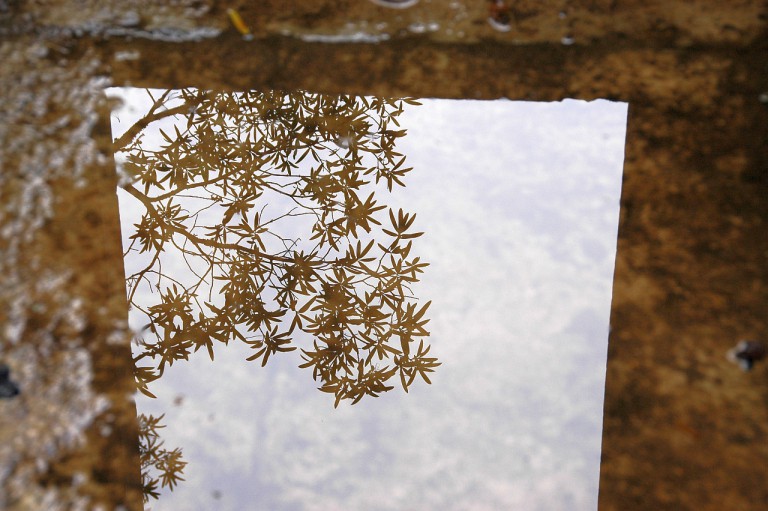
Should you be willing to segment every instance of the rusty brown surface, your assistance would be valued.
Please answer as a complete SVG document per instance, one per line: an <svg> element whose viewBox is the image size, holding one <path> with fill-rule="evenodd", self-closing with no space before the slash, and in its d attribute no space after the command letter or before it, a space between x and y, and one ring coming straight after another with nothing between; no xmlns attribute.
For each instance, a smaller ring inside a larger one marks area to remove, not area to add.
<svg viewBox="0 0 768 511"><path fill-rule="evenodd" d="M256 37L245 42L228 21L224 2L182 2L164 12L157 2L134 2L86 16L97 5L90 2L76 16L67 2L48 2L50 9L22 1L11 15L38 29L53 53L48 66L83 67L77 56L92 53L99 65L89 73L110 76L115 84L162 87L194 86L227 89L280 88L395 96L540 100L607 98L630 102L630 109L609 349L599 507L603 510L764 510L768 505L763 466L768 466L768 367L762 364L747 374L725 360L725 352L742 337L766 337L768 239L765 235L768 209L768 106L757 98L768 91L766 7L763 1L717 2L579 1L515 2L511 32L495 32L487 23L487 3L422 2L407 11L386 10L364 1L295 1L234 4ZM55 264L106 274L121 266L113 181L93 177L84 191L58 186L57 220L41 233L40 251L102 239L104 245L86 244L87 252ZM201 28L223 31L219 37L187 42L171 42L114 35L110 38L92 37L93 29L74 34L71 27L82 27L83 19L98 19L101 27L122 27L123 32L170 26L185 30ZM121 292L114 283L103 290L86 274L73 282L89 303L100 303ZM362 33L390 38L378 44L303 42L299 37ZM119 20L130 10L140 11L139 26ZM25 47L18 30L5 36L6 44ZM54 118L69 107L48 107ZM115 304L109 318L124 318ZM573 37L574 45L561 45L562 37Z"/></svg>

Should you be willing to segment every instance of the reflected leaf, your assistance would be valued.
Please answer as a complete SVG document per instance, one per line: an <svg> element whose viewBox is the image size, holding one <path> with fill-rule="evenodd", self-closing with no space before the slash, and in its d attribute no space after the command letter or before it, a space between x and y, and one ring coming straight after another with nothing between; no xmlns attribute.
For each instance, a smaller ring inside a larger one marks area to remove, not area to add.
<svg viewBox="0 0 768 511"><path fill-rule="evenodd" d="M429 302L421 306L411 289L428 264L411 255L414 240L424 233L412 231L417 215L389 208L381 200L380 181L391 191L412 170L395 148L396 140L407 135L397 122L406 104L419 105L417 101L276 91L231 93L186 89L153 95L149 112L115 142L117 152L124 154L126 179L122 186L144 211L131 236L126 254L142 255L141 269L128 276L130 303L145 314L149 322L138 342L143 352L135 358L155 365L136 369L139 391L151 397L148 385L177 360L184 360L203 346L213 360L216 343L243 342L255 350L248 359L266 365L273 356L301 348L302 367L311 370L322 391L334 393L336 407L344 398L354 403L392 389L384 383L398 373L405 391L418 374L429 384L426 374L438 365L421 343L413 356L413 342L429 334L425 327ZM166 270L163 261L181 260L190 272L185 276ZM136 298L158 290L160 302L146 305ZM381 214L388 214L391 226L382 228ZM163 484L172 487L176 479L164 479Z"/></svg>
<svg viewBox="0 0 768 511"><path fill-rule="evenodd" d="M171 450L164 449L158 430L166 427L161 424L164 415L157 416L140 414L138 418L139 426L139 450L144 499L145 503L151 498L155 499L159 498L159 487L166 487L171 491L179 481L185 481L182 476L186 463L182 458L182 451L178 448Z"/></svg>
<svg viewBox="0 0 768 511"><path fill-rule="evenodd" d="M424 233L411 231L417 215L387 208L380 196L405 183L405 157L394 149L396 140L407 134L396 122L405 102L417 106L416 101L275 91L228 93L187 89L152 95L149 111L115 141L115 152L124 159L122 187L142 211L125 254L140 264L127 278L130 304L149 321L138 337L135 376L139 392L154 399L150 386L175 362L186 359L203 347L213 361L217 344L239 341L254 350L247 359L265 365L279 354L300 350L300 368L310 369L322 392L334 394L334 408L346 399L352 404L394 389L387 382L398 374L406 393L418 374L429 384L426 374L439 365L421 342L415 356L411 344L427 335L425 314L431 302L420 306L411 288L428 264L411 255L413 240ZM181 480L185 466L180 449L165 449L159 435L161 417L139 416L142 477L145 499L158 497L163 487L172 490ZM186 266L187 272L171 271L175 261ZM388 214L392 228L382 228L382 216Z"/></svg>

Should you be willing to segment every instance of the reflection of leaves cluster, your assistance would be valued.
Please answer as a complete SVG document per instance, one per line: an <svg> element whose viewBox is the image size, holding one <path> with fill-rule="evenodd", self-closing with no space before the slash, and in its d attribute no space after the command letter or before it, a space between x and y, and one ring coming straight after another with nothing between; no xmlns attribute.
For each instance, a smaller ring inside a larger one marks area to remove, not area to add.
<svg viewBox="0 0 768 511"><path fill-rule="evenodd" d="M204 347L213 359L215 344L239 340L255 350L249 360L260 360L263 366L275 353L295 350L300 331L313 336L302 349L305 368L310 368L323 391L335 394L335 405L345 398L356 402L366 395L375 396L393 387L386 382L397 375L406 392L417 375L429 382L427 374L439 365L424 342L427 304L419 306L409 290L427 264L411 255L413 239L423 234L412 230L415 215L389 209L387 226L377 216L387 208L376 200L374 190L379 183L390 191L410 172L403 155L395 151L395 141L406 134L396 122L405 104L415 101L279 92L218 93L186 89L158 97L145 117L116 141L117 150L126 154L124 169L129 179L124 188L143 205L146 211L131 237L131 249L152 257L143 269L128 278L131 303L142 282L160 291L160 303L144 309L153 338L140 340L144 351L135 360L151 359L157 364L136 368L140 390L149 395L147 384L161 375L166 366ZM183 283L162 271L162 252L178 250L196 277L194 284ZM155 149L144 142L143 130L154 122L174 115L176 126L158 130L163 142ZM307 232L309 239L302 242L296 229Z"/></svg>
<svg viewBox="0 0 768 511"><path fill-rule="evenodd" d="M157 430L165 427L160 424L163 416L157 417L140 414L138 418L139 428L139 441L141 472L144 498L146 503L150 497L157 499L159 495L159 486L168 487L171 491L178 482L184 480L181 476L187 463L182 460L182 451L178 448L170 451L163 448L163 443L159 438ZM159 473L159 477L154 477L155 472Z"/></svg>

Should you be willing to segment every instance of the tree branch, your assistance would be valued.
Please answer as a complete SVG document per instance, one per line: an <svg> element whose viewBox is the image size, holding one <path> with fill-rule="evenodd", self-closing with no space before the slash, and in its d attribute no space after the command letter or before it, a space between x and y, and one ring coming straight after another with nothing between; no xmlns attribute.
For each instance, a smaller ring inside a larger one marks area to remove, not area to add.
<svg viewBox="0 0 768 511"><path fill-rule="evenodd" d="M178 228L164 221L150 200L133 186L129 184L124 186L125 190L141 202L146 208L149 213L159 224L164 226L172 231L185 237L194 244L224 250L226 249L238 252L243 252L274 263L293 263L294 259L275 255L267 254L251 248L235 244L217 242L199 237L183 229ZM310 263L314 266L320 266L327 263L327 261L314 261Z"/></svg>
<svg viewBox="0 0 768 511"><path fill-rule="evenodd" d="M142 131L153 122L180 114L189 113L190 103L186 102L181 105L161 112L154 113L154 108L145 116L128 129L121 137L113 141L114 152L119 152L124 150L135 138Z"/></svg>

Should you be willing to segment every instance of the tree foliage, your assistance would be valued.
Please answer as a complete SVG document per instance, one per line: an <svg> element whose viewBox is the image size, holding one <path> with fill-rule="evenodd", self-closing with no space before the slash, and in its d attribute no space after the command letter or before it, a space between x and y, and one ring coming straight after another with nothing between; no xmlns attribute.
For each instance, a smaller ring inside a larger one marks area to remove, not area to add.
<svg viewBox="0 0 768 511"><path fill-rule="evenodd" d="M428 264L413 254L413 241L424 233L414 230L415 214L386 207L379 198L403 183L410 169L394 144L407 133L397 123L405 104L419 104L411 99L396 100L290 92L258 92L228 93L188 89L153 95L150 110L115 142L116 152L122 155L122 187L143 206L143 214L130 237L129 251L143 256L142 268L127 278L130 304L146 313L150 321L138 341L142 351L135 356L138 389L153 398L148 385L163 374L165 368L203 348L213 360L215 345L241 341L254 350L249 359L264 365L279 353L301 349L301 367L310 369L321 390L335 395L335 407L343 400L357 401L392 389L393 378L406 391L418 376L429 384L428 374L439 364L425 341L428 303L420 304L411 289ZM184 280L162 266L171 251L181 255L193 278ZM136 302L137 292L142 288L155 292L159 299L149 307ZM147 134L154 129L162 141L158 145Z"/></svg>
<svg viewBox="0 0 768 511"><path fill-rule="evenodd" d="M160 437L158 430L165 427L161 423L163 415L156 417L152 415L139 414L138 418L139 432L139 451L144 500L146 504L150 497L155 499L159 498L159 486L166 487L172 491L179 481L184 481L182 474L187 463L182 460L182 452L180 448L169 450L164 448L164 444Z"/></svg>

